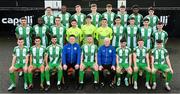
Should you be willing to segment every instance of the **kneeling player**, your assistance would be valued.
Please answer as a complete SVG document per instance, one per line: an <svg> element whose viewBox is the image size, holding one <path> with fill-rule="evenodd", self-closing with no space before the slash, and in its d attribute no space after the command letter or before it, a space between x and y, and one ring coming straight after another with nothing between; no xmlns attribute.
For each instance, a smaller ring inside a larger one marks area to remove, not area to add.
<svg viewBox="0 0 180 94"><path fill-rule="evenodd" d="M134 62L134 71L133 75L134 83L134 89L138 90L136 89L138 89L137 82L138 76L138 72L143 71L145 71L146 75L146 83L145 85L147 89L151 89L150 85L149 87L150 73L151 71L149 63L149 56L148 51L146 47L144 47L144 43L142 39L139 39L138 42L138 47L134 48L133 58Z"/></svg>
<svg viewBox="0 0 180 94"><path fill-rule="evenodd" d="M116 69L117 77L117 86L120 86L121 82L121 78L122 70L124 69L127 73L127 74L124 80L125 81L125 85L128 86L129 86L128 79L131 77L132 73L131 62L132 62L131 58L132 59L131 49L130 48L126 46L126 41L125 39L121 39L120 47L117 48L116 53L117 51L116 61L117 65Z"/></svg>
<svg viewBox="0 0 180 94"><path fill-rule="evenodd" d="M10 68L9 67L10 80L11 84L9 88L8 87L8 91L12 90L16 87L15 82L15 74L14 72L19 69L23 69L24 75L24 89L26 90L28 89L27 80L27 74L28 58L28 48L26 46L22 46L24 45L24 41L23 38L19 38L17 42L18 46L15 47L13 51L13 55L12 64Z"/></svg>
<svg viewBox="0 0 180 94"><path fill-rule="evenodd" d="M166 74L165 88L169 91L171 90L170 85L169 87L169 82L170 82L172 78L172 74L174 73L172 68L171 65L169 57L168 52L165 48L161 47L163 46L162 40L158 40L156 41L157 47L157 48L152 49L152 57L151 55L152 63L152 78L153 84L152 89L156 89L156 73L157 71L161 71Z"/></svg>
<svg viewBox="0 0 180 94"><path fill-rule="evenodd" d="M41 38L37 36L35 39L35 45L31 47L30 52L30 64L28 69L29 75L28 74L29 78L29 89L32 89L33 88L33 84L32 79L33 81L33 76L32 72L38 69L39 71L40 69L41 75L41 81L40 86L42 91L44 88L43 84L44 82L44 63L45 49L44 47L40 45L41 41Z"/></svg>
<svg viewBox="0 0 180 94"><path fill-rule="evenodd" d="M53 43L49 46L47 48L45 59L46 64L45 71L46 82L48 86L47 87L45 90L46 90L46 91L50 89L50 75L49 71L54 71L52 70L56 69L58 73L57 74L58 79L57 84L58 90L61 90L61 86L60 83L61 85L62 75L62 67L61 63L62 65L61 61L62 63L61 58L62 48L57 43L56 44L57 40L56 36L52 36L51 41Z"/></svg>
<svg viewBox="0 0 180 94"><path fill-rule="evenodd" d="M94 46L93 39L92 35L88 35L87 38L87 44L84 44L82 47L81 61L79 79L80 77L80 82L79 82L80 84L79 89L82 89L83 88L84 72L85 69L90 68L93 70L94 78L94 88L97 89L98 87L98 76L99 78L98 72L97 57L97 47L95 44Z"/></svg>

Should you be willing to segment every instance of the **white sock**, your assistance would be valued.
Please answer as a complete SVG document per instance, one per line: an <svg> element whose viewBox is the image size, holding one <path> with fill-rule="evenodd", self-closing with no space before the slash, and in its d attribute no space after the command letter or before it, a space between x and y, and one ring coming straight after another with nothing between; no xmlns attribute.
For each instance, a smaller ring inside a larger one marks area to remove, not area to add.
<svg viewBox="0 0 180 94"><path fill-rule="evenodd" d="M50 81L45 82L48 84L46 85L50 85Z"/></svg>
<svg viewBox="0 0 180 94"><path fill-rule="evenodd" d="M97 81L94 81L94 83L97 83Z"/></svg>
<svg viewBox="0 0 180 94"><path fill-rule="evenodd" d="M60 85L61 82L59 81L58 80L57 85Z"/></svg>

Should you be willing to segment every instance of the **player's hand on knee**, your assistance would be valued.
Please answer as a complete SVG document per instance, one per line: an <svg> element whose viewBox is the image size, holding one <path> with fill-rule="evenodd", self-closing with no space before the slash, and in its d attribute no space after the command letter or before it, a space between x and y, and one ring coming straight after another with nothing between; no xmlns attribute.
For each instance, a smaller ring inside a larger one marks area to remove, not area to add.
<svg viewBox="0 0 180 94"><path fill-rule="evenodd" d="M100 72L103 68L103 66L100 65L99 68Z"/></svg>
<svg viewBox="0 0 180 94"><path fill-rule="evenodd" d="M76 64L75 67L76 70L79 69L79 64Z"/></svg>
<svg viewBox="0 0 180 94"><path fill-rule="evenodd" d="M134 66L134 71L137 72L138 71L138 67L136 66Z"/></svg>
<svg viewBox="0 0 180 94"><path fill-rule="evenodd" d="M110 69L115 70L115 66L114 65L110 67L112 68Z"/></svg>
<svg viewBox="0 0 180 94"><path fill-rule="evenodd" d="M46 65L45 70L49 70L49 65Z"/></svg>
<svg viewBox="0 0 180 94"><path fill-rule="evenodd" d="M171 73L174 74L174 72L172 68L170 68Z"/></svg>
<svg viewBox="0 0 180 94"><path fill-rule="evenodd" d="M151 70L151 68L149 67L147 67L148 72L152 71Z"/></svg>
<svg viewBox="0 0 180 94"><path fill-rule="evenodd" d="M32 63L29 67L31 70L33 67Z"/></svg>
<svg viewBox="0 0 180 94"><path fill-rule="evenodd" d="M63 66L64 71L65 70L67 70L67 65L65 63Z"/></svg>

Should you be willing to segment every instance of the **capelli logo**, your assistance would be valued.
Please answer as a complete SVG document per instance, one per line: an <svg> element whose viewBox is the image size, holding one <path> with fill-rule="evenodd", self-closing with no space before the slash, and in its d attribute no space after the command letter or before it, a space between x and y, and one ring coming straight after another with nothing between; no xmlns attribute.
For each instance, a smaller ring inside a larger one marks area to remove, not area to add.
<svg viewBox="0 0 180 94"><path fill-rule="evenodd" d="M1 21L3 24L13 24L15 26L19 25L21 20L20 18L13 18L7 17L9 18L2 18ZM33 20L33 16L25 16L25 17L27 20L27 24L32 25Z"/></svg>

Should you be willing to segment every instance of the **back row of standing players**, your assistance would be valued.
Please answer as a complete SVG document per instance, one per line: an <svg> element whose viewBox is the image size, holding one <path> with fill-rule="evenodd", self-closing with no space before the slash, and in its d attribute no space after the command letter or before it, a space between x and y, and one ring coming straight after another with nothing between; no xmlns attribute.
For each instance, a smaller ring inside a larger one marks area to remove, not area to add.
<svg viewBox="0 0 180 94"><path fill-rule="evenodd" d="M91 10L92 12L86 16L85 14L81 13L81 6L76 4L75 9L76 13L72 15L66 11L67 7L63 4L61 11L57 17L55 17L52 13L52 9L49 7L46 8L46 12L43 16L38 18L38 24L32 27L27 25L26 23L26 19L24 18L21 19L21 25L16 28L15 33L17 38L19 37L23 37L25 41L25 44L28 48L32 46L32 41L33 35L36 36L40 36L42 41L42 45L46 47L51 43L47 40L50 40L50 36L57 36L58 41L57 41L59 45L63 46L68 39L69 35L73 35L76 37L77 43L81 44L85 44L86 40L86 36L90 34L94 36L95 42L98 46L101 46L105 37L109 37L111 40L112 44L116 49L119 45L120 41L124 36L127 40L127 46L131 48L132 49L136 47L137 41L138 38L142 38L144 40L146 48L151 49L154 45L155 41L159 39L163 40L163 44L165 44L168 38L168 34L163 29L163 23L159 22L158 24L159 18L155 15L154 14L154 8L150 7L148 10L149 15L148 15L143 18L143 17L139 12L138 14L139 8L137 5L132 6L133 13L131 15L127 15L125 6L121 6L119 9L118 13L116 15L112 10L112 6L111 4L107 4L106 9L108 11L104 12L101 16L101 14L97 12L97 7L96 3L91 5Z"/></svg>

